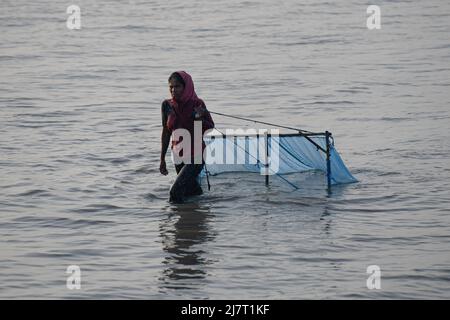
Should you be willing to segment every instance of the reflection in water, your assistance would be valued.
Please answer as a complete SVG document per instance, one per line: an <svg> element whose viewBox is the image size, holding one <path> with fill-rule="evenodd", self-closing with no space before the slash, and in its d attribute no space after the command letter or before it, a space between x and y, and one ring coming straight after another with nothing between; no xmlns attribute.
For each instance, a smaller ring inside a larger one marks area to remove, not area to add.
<svg viewBox="0 0 450 320"><path fill-rule="evenodd" d="M330 236L330 230L332 222L332 216L331 216L327 207L325 207L323 212L321 215L320 220L323 221L324 225L323 226L323 230L325 234L325 235Z"/></svg>
<svg viewBox="0 0 450 320"><path fill-rule="evenodd" d="M331 236L331 227L333 220L333 210L329 207L332 206L333 200L342 201L345 197L345 193L347 189L351 186L347 184L347 185L343 184L345 185L341 185L333 186L331 189L327 189L325 206L321 215L320 219L324 224L323 229L326 236Z"/></svg>
<svg viewBox="0 0 450 320"><path fill-rule="evenodd" d="M215 237L211 233L208 223L211 217L210 208L195 202L170 207L170 211L166 219L162 221L160 227L163 249L167 254L163 263L166 267L163 272L163 286L167 288L191 288L194 284L197 286L199 280L206 278L207 274L203 267L212 262L206 258L205 243ZM195 282L189 282L189 280L195 280Z"/></svg>

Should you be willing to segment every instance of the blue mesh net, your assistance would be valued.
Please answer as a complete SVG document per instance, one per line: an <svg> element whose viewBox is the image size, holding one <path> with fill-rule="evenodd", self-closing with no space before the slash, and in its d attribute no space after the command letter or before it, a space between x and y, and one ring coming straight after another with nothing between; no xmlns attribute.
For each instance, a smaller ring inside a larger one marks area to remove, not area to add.
<svg viewBox="0 0 450 320"><path fill-rule="evenodd" d="M289 134L276 136L239 136L205 135L206 149L206 162L209 173L214 175L226 172L256 172L271 175L281 175L290 173L317 170L327 173L326 148L326 134L306 137L302 135ZM357 182L356 178L350 173L333 144L330 144L330 181L332 185Z"/></svg>

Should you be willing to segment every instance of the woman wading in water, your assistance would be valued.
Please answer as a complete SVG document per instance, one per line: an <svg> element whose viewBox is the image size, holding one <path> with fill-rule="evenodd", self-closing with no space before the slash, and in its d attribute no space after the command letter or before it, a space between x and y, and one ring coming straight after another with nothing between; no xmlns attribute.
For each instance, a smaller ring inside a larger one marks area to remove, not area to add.
<svg viewBox="0 0 450 320"><path fill-rule="evenodd" d="M172 99L168 99L163 101L161 109L162 113L162 124L163 126L161 139L162 143L160 162L160 172L164 175L168 174L165 157L171 137L172 135L172 143L171 148L175 159L183 159L175 162L175 168L177 173L177 177L170 190L169 202L180 203L187 196L203 194L202 188L196 179L204 166L203 152L205 145L203 138L204 131L214 128L214 123L210 114L206 108L205 104L195 93L193 80L189 74L183 71L179 71L171 74L168 81L170 92ZM202 148L195 148L194 121L201 121L202 133L201 142ZM191 139L190 148L186 148L187 144L183 144L178 134L173 134L176 129L184 129L188 131Z"/></svg>

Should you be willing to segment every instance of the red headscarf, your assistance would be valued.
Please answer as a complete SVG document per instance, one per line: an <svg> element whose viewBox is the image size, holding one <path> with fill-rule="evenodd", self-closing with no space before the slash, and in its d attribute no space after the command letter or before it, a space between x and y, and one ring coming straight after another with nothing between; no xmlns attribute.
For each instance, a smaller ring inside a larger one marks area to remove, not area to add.
<svg viewBox="0 0 450 320"><path fill-rule="evenodd" d="M176 73L180 75L184 82L184 89L183 94L180 100L181 101L176 101L177 104L181 104L182 105L191 100L195 101L199 100L198 96L197 96L194 88L194 84L192 78L189 74L184 71L177 71Z"/></svg>
<svg viewBox="0 0 450 320"><path fill-rule="evenodd" d="M192 125L192 115L195 110L204 106L204 103L197 95L194 88L194 84L191 76L187 72L183 71L176 71L180 75L184 82L184 90L182 96L179 100L172 99L170 100L171 104L174 109L174 113L169 116L167 126L172 131L178 128L184 128L189 130Z"/></svg>

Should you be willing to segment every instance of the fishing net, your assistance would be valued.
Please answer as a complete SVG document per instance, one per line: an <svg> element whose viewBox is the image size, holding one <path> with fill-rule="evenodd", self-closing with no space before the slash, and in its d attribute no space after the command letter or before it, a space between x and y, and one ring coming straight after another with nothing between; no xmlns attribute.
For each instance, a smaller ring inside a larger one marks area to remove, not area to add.
<svg viewBox="0 0 450 320"><path fill-rule="evenodd" d="M263 135L259 134L249 135L229 135L213 133L205 135L206 149L206 169L209 174L215 175L226 172L253 172L265 175L276 175L280 177L285 174L315 170L324 171L324 177L329 185L343 184L357 182L356 178L348 170L335 147L331 134L326 133L292 134ZM205 168L201 175L205 176Z"/></svg>

